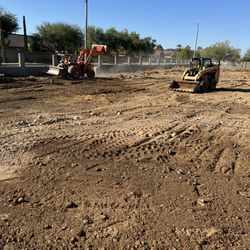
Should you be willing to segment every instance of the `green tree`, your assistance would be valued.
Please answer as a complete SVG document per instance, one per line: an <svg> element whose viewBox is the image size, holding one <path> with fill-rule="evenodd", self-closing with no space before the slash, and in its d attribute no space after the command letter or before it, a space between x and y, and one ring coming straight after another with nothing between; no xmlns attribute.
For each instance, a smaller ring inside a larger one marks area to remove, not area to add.
<svg viewBox="0 0 250 250"><path fill-rule="evenodd" d="M78 26L57 22L59 23L52 23L44 22L43 24L37 27L37 29L38 33L41 38L43 45L43 47L46 47L52 51L63 51L74 52L79 50L82 45L83 41L83 34L81 30Z"/></svg>
<svg viewBox="0 0 250 250"><path fill-rule="evenodd" d="M144 49L144 55L146 55L153 54L155 50L156 44L156 40L151 38L152 37L147 37L143 39Z"/></svg>
<svg viewBox="0 0 250 250"><path fill-rule="evenodd" d="M106 30L104 35L105 39L104 39L106 44L108 45L109 52L112 54L119 54L119 46L121 43L120 38L121 40L121 36L117 30L113 27L110 28Z"/></svg>
<svg viewBox="0 0 250 250"><path fill-rule="evenodd" d="M123 55L138 56L142 56L154 53L156 46L156 41L150 37L141 38L139 34L135 32L130 33L125 29L119 32L113 26L105 31L103 29L93 26L88 26L88 42L87 46L90 48L92 44L104 44L108 46L108 53L115 55ZM37 28L39 35L42 41L43 46L48 48L52 51L58 50L59 51L68 50L66 51L78 50L82 43L83 39L83 35L78 27L61 23L52 24L48 23L45 23ZM37 37L34 33L34 41L30 49L33 47L39 47L39 42ZM160 48L161 44L157 46Z"/></svg>
<svg viewBox="0 0 250 250"><path fill-rule="evenodd" d="M182 47L181 43L180 45L179 43L176 47L178 51L180 51Z"/></svg>
<svg viewBox="0 0 250 250"><path fill-rule="evenodd" d="M87 46L89 48L91 48L92 44L106 44L105 38L105 34L103 29L101 28L100 28L93 26L89 26L88 29L87 33L88 37Z"/></svg>
<svg viewBox="0 0 250 250"><path fill-rule="evenodd" d="M146 49L146 45L144 43L143 39L141 39L139 34L135 32L128 33L128 31L127 30L123 30L121 33L121 37L120 41L121 45L121 50L122 54L126 55L133 56L143 55Z"/></svg>
<svg viewBox="0 0 250 250"><path fill-rule="evenodd" d="M6 62L6 55L5 50L6 46L5 42L5 38L7 38L9 34L10 34L17 31L19 29L17 19L15 15L7 11L2 7L0 5L0 42L2 53L2 58L3 62Z"/></svg>
<svg viewBox="0 0 250 250"><path fill-rule="evenodd" d="M192 58L193 54L193 51L189 45L185 46L187 47L182 47L182 45L178 44L176 50L173 54L173 58L184 59L188 59Z"/></svg>
<svg viewBox="0 0 250 250"><path fill-rule="evenodd" d="M165 49L161 46L163 45L157 44L155 48L156 50L163 51Z"/></svg>
<svg viewBox="0 0 250 250"><path fill-rule="evenodd" d="M143 40L144 39L141 39L139 34L135 32L131 32L128 36L127 42L127 45L125 46L123 46L127 48L127 54L131 56L142 56L146 51L146 45Z"/></svg>
<svg viewBox="0 0 250 250"><path fill-rule="evenodd" d="M232 47L229 41L224 41L226 42L218 42L206 48L201 51L201 55L204 57L210 57L216 60L229 61L238 61L240 58L240 49Z"/></svg>
<svg viewBox="0 0 250 250"><path fill-rule="evenodd" d="M157 44L155 48L155 51L158 56L163 57L164 55L164 48L161 46L163 45Z"/></svg>
<svg viewBox="0 0 250 250"><path fill-rule="evenodd" d="M109 51L109 53L118 55L120 54L134 56L141 56L151 54L153 54L156 46L156 41L150 37L140 38L140 36L138 33L134 32L129 33L126 29L120 32L119 32L114 28L108 28L104 33L105 38L104 41L105 44L108 45Z"/></svg>
<svg viewBox="0 0 250 250"><path fill-rule="evenodd" d="M250 49L248 49L244 55L242 59L244 61L250 61Z"/></svg>
<svg viewBox="0 0 250 250"><path fill-rule="evenodd" d="M36 34L31 35L29 40L30 40L28 44L28 51L31 52L36 51L40 51L42 48L42 41L40 35L35 33Z"/></svg>
<svg viewBox="0 0 250 250"><path fill-rule="evenodd" d="M185 48L181 48L180 52L178 52L178 57L182 59L188 59L192 58L193 54L193 51L192 51L190 46L188 44Z"/></svg>
<svg viewBox="0 0 250 250"><path fill-rule="evenodd" d="M202 47L200 46L198 46L196 52L196 57L201 57L201 55Z"/></svg>

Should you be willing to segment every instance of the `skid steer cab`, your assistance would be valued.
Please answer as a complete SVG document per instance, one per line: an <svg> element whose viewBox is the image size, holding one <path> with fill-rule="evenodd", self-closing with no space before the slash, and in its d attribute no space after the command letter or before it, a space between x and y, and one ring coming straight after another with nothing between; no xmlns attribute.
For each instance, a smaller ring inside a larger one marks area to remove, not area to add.
<svg viewBox="0 0 250 250"><path fill-rule="evenodd" d="M187 92L199 93L211 91L215 90L218 82L219 81L220 71L220 62L218 61L214 61L213 62L211 58L193 58L190 64L189 68L184 71L181 81L177 81L175 80L171 83L169 88L172 90L176 91Z"/></svg>
<svg viewBox="0 0 250 250"><path fill-rule="evenodd" d="M107 47L108 46L104 45L93 44L91 49L83 49L81 53L77 59L75 61L73 58L64 56L64 57L57 66L50 66L48 72L47 70L47 74L52 75L59 76L72 79L77 80L84 76L86 74L88 78L89 79L93 79L95 76L95 72L91 64L91 59L95 56L99 54L106 53L107 51ZM85 55L86 55L86 59L84 60Z"/></svg>

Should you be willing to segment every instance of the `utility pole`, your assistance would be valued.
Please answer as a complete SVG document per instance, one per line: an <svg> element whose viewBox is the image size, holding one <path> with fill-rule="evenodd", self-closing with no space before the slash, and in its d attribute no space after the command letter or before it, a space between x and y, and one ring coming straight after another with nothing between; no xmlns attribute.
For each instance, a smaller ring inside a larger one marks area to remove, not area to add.
<svg viewBox="0 0 250 250"><path fill-rule="evenodd" d="M24 47L25 51L28 51L28 43L27 38L26 23L25 16L23 16L23 25L24 39Z"/></svg>
<svg viewBox="0 0 250 250"><path fill-rule="evenodd" d="M5 44L5 40L2 27L2 22L0 18L0 39L1 51L1 55L2 59L1 57L3 63L7 62L6 61L6 57ZM0 62L1 64L1 59Z"/></svg>
<svg viewBox="0 0 250 250"><path fill-rule="evenodd" d="M85 33L84 46L85 50L87 47L87 36L88 22L88 0L85 0Z"/></svg>
<svg viewBox="0 0 250 250"><path fill-rule="evenodd" d="M196 57L196 53L198 40L199 30L199 23L196 23L197 27L196 38L195 43L194 56L195 57Z"/></svg>

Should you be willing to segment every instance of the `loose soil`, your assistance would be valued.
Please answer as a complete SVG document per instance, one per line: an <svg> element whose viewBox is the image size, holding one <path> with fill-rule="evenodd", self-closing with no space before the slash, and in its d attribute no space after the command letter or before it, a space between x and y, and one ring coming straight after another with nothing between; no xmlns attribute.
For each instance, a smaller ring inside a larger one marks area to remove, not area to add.
<svg viewBox="0 0 250 250"><path fill-rule="evenodd" d="M1 78L0 88L0 249L174 249L249 249L250 243L250 201L250 72L222 70L221 79L216 91L202 94L183 93L170 91L168 87L170 82L181 77L182 70L156 70L152 71L120 74L100 77L92 81L84 80L74 82L51 77Z"/></svg>

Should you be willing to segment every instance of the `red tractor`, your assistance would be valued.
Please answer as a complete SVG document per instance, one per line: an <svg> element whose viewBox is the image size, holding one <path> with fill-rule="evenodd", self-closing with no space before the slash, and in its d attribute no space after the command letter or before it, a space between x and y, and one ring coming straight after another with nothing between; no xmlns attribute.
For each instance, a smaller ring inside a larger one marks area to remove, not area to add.
<svg viewBox="0 0 250 250"><path fill-rule="evenodd" d="M95 76L95 72L90 62L92 58L98 54L104 53L107 52L107 46L105 45L101 45L93 44L91 49L84 49L81 53L79 57L75 61L71 61L70 59L65 57L57 66L50 66L49 71L48 69L47 74L53 75L57 76L68 77L72 79L77 80L86 74L89 79L93 79ZM85 55L87 55L86 59L84 60Z"/></svg>

